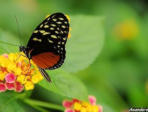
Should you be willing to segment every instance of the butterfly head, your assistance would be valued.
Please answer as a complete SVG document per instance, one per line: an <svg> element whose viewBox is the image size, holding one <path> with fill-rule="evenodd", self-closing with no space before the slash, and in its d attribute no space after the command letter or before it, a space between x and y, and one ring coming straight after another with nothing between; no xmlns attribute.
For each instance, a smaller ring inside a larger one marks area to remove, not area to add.
<svg viewBox="0 0 148 114"><path fill-rule="evenodd" d="M30 57L28 52L28 48L24 47L25 46L20 46L19 48L20 52L23 52L29 59Z"/></svg>
<svg viewBox="0 0 148 114"><path fill-rule="evenodd" d="M19 51L24 52L24 50L26 50L24 46L20 46L19 49Z"/></svg>

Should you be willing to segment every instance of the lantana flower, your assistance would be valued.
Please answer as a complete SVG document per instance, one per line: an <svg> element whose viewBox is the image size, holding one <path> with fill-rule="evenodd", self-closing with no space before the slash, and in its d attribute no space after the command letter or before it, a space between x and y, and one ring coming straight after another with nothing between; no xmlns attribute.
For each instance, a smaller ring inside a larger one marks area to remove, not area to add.
<svg viewBox="0 0 148 114"><path fill-rule="evenodd" d="M89 102L83 101L76 99L74 99L70 101L71 100L65 100L63 101L63 105L65 108L65 112L102 112L103 109L101 105L97 105L96 102L96 98L93 96L88 96Z"/></svg>
<svg viewBox="0 0 148 114"><path fill-rule="evenodd" d="M31 61L31 65L29 62L28 57L27 59L23 53L9 53L11 54L6 54L0 55L0 92L4 92L8 90L12 90L17 92L21 92L25 89L26 90L30 90L34 89L34 85L42 80L43 80L43 76L40 73L36 65ZM24 56L19 56L22 55Z"/></svg>

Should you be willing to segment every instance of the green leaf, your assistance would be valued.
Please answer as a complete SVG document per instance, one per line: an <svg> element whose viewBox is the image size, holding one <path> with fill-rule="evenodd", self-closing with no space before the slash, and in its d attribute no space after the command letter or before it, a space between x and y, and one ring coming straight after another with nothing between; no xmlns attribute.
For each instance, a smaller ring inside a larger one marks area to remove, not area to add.
<svg viewBox="0 0 148 114"><path fill-rule="evenodd" d="M71 18L71 27L72 29L71 34L71 38L67 41L66 50L67 50L65 63L64 64L62 68L65 70L72 72L76 72L85 68L93 62L96 58L100 52L102 48L104 39L103 21L103 18L98 17L94 16L87 16L81 15L79 16L70 16Z"/></svg>
<svg viewBox="0 0 148 114"><path fill-rule="evenodd" d="M27 93L22 93L24 94L20 93L10 92L6 92L4 93L0 93L0 112L18 112L23 111L24 112L25 111L23 107L19 101L18 98L21 98L27 95Z"/></svg>
<svg viewBox="0 0 148 114"><path fill-rule="evenodd" d="M88 96L87 91L85 87L81 81L77 78L75 76L71 75L70 74L65 72L61 70L56 70L54 71L53 71L49 73L52 80L52 81L53 82L49 83L45 80L41 82L40 83L39 85L48 90L52 91L61 95L66 96L71 98L75 98L79 99L86 100Z"/></svg>
<svg viewBox="0 0 148 114"><path fill-rule="evenodd" d="M7 52L5 51L4 50L1 46L0 48L0 54L3 54Z"/></svg>
<svg viewBox="0 0 148 114"><path fill-rule="evenodd" d="M4 31L0 29L0 47L2 51L0 51L1 52L7 52L5 53L12 52L18 52L19 45L20 43L17 37L8 32Z"/></svg>

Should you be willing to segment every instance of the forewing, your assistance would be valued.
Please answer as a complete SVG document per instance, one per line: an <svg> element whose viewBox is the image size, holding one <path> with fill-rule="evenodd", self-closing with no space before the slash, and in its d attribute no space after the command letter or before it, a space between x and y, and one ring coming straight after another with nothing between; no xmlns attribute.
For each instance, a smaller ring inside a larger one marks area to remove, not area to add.
<svg viewBox="0 0 148 114"><path fill-rule="evenodd" d="M51 52L57 55L58 56L60 56L60 60L56 62L58 63L54 65L53 66L48 69L54 69L61 66L63 64L65 57L65 52L66 54L65 47L65 46L69 32L69 23L68 19L64 14L60 13L54 13L48 17L40 24L37 27L34 31L28 43L27 47L30 51L31 52L30 55L33 56L34 56L41 53L46 52Z"/></svg>

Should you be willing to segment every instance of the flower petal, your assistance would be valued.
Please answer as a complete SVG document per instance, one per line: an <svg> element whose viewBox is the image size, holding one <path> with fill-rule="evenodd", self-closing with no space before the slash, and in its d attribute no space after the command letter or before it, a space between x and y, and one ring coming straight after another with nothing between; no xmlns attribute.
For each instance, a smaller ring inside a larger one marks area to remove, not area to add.
<svg viewBox="0 0 148 114"><path fill-rule="evenodd" d="M73 102L66 100L64 100L63 103L62 103L65 108L70 108L73 104Z"/></svg>
<svg viewBox="0 0 148 114"><path fill-rule="evenodd" d="M15 91L18 92L22 92L24 90L24 86L19 82L15 82Z"/></svg>
<svg viewBox="0 0 148 114"><path fill-rule="evenodd" d="M12 73L10 73L6 75L5 78L6 82L9 83L14 83L16 79L16 76Z"/></svg>
<svg viewBox="0 0 148 114"><path fill-rule="evenodd" d="M75 112L71 109L66 109L65 112Z"/></svg>
<svg viewBox="0 0 148 114"><path fill-rule="evenodd" d="M80 112L80 111L82 107L81 103L75 102L73 107L75 111Z"/></svg>
<svg viewBox="0 0 148 114"><path fill-rule="evenodd" d="M100 105L98 105L99 110L97 111L99 112L103 112L103 107Z"/></svg>
<svg viewBox="0 0 148 114"><path fill-rule="evenodd" d="M89 101L91 105L96 105L96 98L93 96L88 96Z"/></svg>
<svg viewBox="0 0 148 114"><path fill-rule="evenodd" d="M4 54L1 56L5 56L3 57L8 58L8 54Z"/></svg>
<svg viewBox="0 0 148 114"><path fill-rule="evenodd" d="M25 86L25 87L26 90L30 90L34 89L34 84L30 81L26 81Z"/></svg>
<svg viewBox="0 0 148 114"><path fill-rule="evenodd" d="M14 83L7 83L5 84L7 89L10 90L14 90Z"/></svg>
<svg viewBox="0 0 148 114"><path fill-rule="evenodd" d="M0 83L0 92L5 92L6 91L6 87L4 83Z"/></svg>
<svg viewBox="0 0 148 114"><path fill-rule="evenodd" d="M76 99L73 99L72 101L73 103L77 102L80 103L80 100Z"/></svg>

